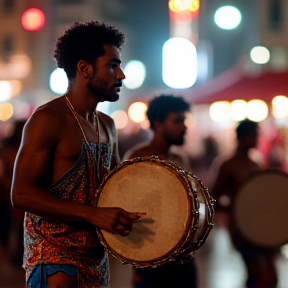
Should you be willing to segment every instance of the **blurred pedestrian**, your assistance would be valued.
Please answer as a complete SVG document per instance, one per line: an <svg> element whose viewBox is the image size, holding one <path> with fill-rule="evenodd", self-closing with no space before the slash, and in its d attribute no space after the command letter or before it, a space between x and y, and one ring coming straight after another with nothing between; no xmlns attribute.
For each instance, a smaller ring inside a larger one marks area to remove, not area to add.
<svg viewBox="0 0 288 288"><path fill-rule="evenodd" d="M23 225L24 211L13 209L11 204L10 195L14 163L21 141L22 131L26 120L18 120L13 123L12 132L11 134L1 140L0 151L0 226L0 243L5 252L8 252L9 256L14 264L19 264L22 262L23 248ZM13 231L13 241L11 241L11 234Z"/></svg>
<svg viewBox="0 0 288 288"><path fill-rule="evenodd" d="M183 145L186 131L185 119L186 119L185 113L190 112L190 104L186 102L183 98L172 95L161 95L151 100L148 106L147 115L150 123L150 127L154 133L151 141L137 145L126 152L124 156L124 160L136 157L146 158L154 155L158 156L161 160L170 160L177 163L188 171L190 170L188 158L184 158L179 155L172 152L171 145ZM134 288L193 288L197 287L197 280L196 267L192 256L189 260L183 263L179 260L169 262L155 268L134 268Z"/></svg>
<svg viewBox="0 0 288 288"><path fill-rule="evenodd" d="M241 255L245 264L247 271L247 288L275 288L277 285L277 276L274 264L274 251L255 245L245 239L238 230L233 220L233 207L236 195L242 183L250 177L261 171L260 166L249 158L249 150L257 146L258 134L258 123L248 120L241 121L236 129L237 143L236 151L232 157L222 163L219 168L215 182L211 190L212 197L216 199L216 219L222 219L221 223L226 223L228 229L230 234L232 243Z"/></svg>

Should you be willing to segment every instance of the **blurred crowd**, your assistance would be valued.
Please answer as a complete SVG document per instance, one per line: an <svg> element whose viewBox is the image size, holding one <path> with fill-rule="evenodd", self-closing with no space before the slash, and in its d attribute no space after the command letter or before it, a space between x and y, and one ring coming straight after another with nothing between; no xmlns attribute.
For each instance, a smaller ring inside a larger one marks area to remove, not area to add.
<svg viewBox="0 0 288 288"><path fill-rule="evenodd" d="M21 142L22 129L25 123L24 119L9 124L1 133L0 146L0 258L4 257L14 265L19 268L22 264L23 248L23 222L24 212L12 208L10 200L10 191L13 172L13 166L16 155ZM231 156L236 148L236 141L230 144L234 148L227 151L230 153L223 153L222 145L213 135L209 135L201 139L202 152L198 155L187 153L187 147L192 144L192 139L189 139L189 133L187 133L186 141L184 147L171 147L182 154L186 154L191 166L192 173L202 180L205 186L210 190L214 198L212 189L217 177L218 170L221 164ZM269 141L265 140L262 136L260 128L259 137L257 145L249 147L253 150L249 155L257 164L262 169L276 169L287 172L287 129L282 128L276 129L275 127ZM129 149L138 144L152 140L153 134L150 130L144 129L138 125L134 125L132 130L128 133L123 133L118 130L119 144L119 152L121 159ZM215 225L225 225L225 219L221 218L222 213L217 214L217 208L216 210ZM235 134L230 138L236 138L236 131L231 132ZM2 282L0 278L0 288Z"/></svg>

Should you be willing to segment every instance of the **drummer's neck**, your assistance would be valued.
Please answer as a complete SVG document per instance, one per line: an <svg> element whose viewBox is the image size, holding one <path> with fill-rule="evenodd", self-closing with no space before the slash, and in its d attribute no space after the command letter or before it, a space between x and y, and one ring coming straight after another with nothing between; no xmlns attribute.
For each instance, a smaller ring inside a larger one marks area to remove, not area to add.
<svg viewBox="0 0 288 288"><path fill-rule="evenodd" d="M156 155L166 155L168 158L169 150L171 145L162 139L156 138L157 137L153 138L151 142L150 143L151 150L153 150L153 153Z"/></svg>
<svg viewBox="0 0 288 288"><path fill-rule="evenodd" d="M248 157L248 153L250 149L250 148L239 146L238 146L236 151L236 155L243 157Z"/></svg>

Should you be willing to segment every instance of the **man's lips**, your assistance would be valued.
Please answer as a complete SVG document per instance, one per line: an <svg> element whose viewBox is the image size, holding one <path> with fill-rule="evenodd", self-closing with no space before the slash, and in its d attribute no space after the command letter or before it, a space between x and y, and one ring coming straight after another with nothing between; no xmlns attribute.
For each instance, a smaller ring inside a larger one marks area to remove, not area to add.
<svg viewBox="0 0 288 288"><path fill-rule="evenodd" d="M116 85L114 88L114 89L116 92L120 92L122 85Z"/></svg>

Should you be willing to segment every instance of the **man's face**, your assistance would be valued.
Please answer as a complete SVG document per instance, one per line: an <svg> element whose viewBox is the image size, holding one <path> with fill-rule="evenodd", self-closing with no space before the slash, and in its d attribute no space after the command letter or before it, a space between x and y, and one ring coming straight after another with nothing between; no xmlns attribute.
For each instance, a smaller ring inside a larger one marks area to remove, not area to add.
<svg viewBox="0 0 288 288"><path fill-rule="evenodd" d="M187 127L185 124L185 118L186 120L185 112L169 112L168 116L164 122L163 123L164 126L163 131L163 137L165 137L166 141L172 145L183 145Z"/></svg>
<svg viewBox="0 0 288 288"><path fill-rule="evenodd" d="M125 79L125 76L120 65L121 63L121 59L120 52L118 48L112 45L104 45L105 54L101 56L97 59L93 75L89 80L87 86L90 91L91 92L98 97L100 97L100 101L107 101L114 102L119 99L119 94L123 79Z"/></svg>
<svg viewBox="0 0 288 288"><path fill-rule="evenodd" d="M259 131L255 130L245 137L245 141L247 148L253 148L257 147L258 141L258 132Z"/></svg>

